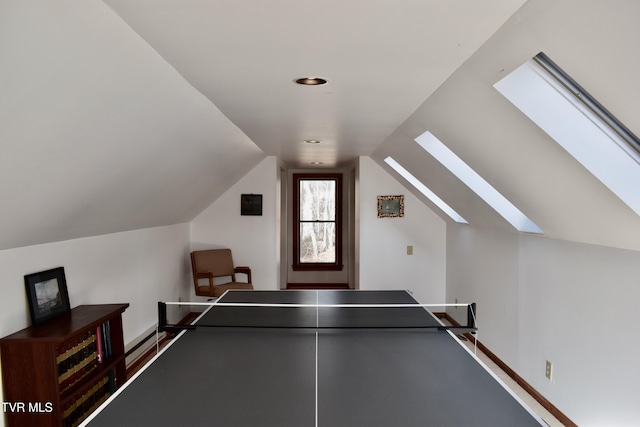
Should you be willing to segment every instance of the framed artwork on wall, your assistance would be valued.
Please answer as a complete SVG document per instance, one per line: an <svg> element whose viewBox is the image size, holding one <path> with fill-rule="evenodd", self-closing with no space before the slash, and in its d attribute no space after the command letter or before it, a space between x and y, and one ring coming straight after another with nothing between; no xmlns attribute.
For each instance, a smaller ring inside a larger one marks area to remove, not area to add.
<svg viewBox="0 0 640 427"><path fill-rule="evenodd" d="M378 196L378 218L389 217L404 217L404 195L392 195L390 196Z"/></svg>
<svg viewBox="0 0 640 427"><path fill-rule="evenodd" d="M241 215L258 216L262 216L262 194L241 194Z"/></svg>
<svg viewBox="0 0 640 427"><path fill-rule="evenodd" d="M70 311L70 305L65 275L63 266L53 269L24 276L30 312L31 320L34 326L59 315Z"/></svg>

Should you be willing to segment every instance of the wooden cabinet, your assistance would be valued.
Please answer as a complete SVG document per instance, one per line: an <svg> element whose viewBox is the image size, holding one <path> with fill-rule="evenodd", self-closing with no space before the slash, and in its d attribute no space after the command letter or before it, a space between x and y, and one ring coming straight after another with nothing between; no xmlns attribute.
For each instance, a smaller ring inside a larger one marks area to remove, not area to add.
<svg viewBox="0 0 640 427"><path fill-rule="evenodd" d="M121 315L130 304L109 304L105 305L82 305L41 325L24 329L0 340L0 348L3 388L3 409L8 427L21 426L70 426L77 425L126 380L126 369Z"/></svg>

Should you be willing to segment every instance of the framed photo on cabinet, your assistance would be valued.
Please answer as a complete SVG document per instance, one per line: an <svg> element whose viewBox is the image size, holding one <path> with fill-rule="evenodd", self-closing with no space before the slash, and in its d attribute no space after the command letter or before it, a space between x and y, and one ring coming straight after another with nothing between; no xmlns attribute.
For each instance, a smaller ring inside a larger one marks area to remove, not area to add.
<svg viewBox="0 0 640 427"><path fill-rule="evenodd" d="M70 305L65 275L63 266L53 269L24 276L32 324L34 326L59 315L70 311Z"/></svg>

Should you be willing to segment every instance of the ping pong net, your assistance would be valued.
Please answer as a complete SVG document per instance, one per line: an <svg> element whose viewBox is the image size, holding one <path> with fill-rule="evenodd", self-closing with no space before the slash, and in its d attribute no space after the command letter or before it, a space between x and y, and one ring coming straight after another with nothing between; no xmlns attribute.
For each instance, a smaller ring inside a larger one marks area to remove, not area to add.
<svg viewBox="0 0 640 427"><path fill-rule="evenodd" d="M158 302L158 332L176 332L187 329L219 327L258 328L311 328L318 329L329 328L333 329L348 328L413 328L447 330L452 329L458 332L473 332L477 331L476 312L476 304L420 304L416 302L406 303L395 301L385 303L345 301L281 301L277 302L253 301L233 299L226 301L224 299L209 303L169 302ZM168 321L167 307L184 307L189 305L206 308L195 321L187 325ZM429 310L434 308L440 308L457 310L466 309L466 325L445 325Z"/></svg>

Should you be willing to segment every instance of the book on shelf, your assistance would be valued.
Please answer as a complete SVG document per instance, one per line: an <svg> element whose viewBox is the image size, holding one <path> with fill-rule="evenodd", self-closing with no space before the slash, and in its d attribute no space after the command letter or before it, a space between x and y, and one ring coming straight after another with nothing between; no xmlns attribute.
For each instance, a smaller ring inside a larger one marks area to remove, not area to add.
<svg viewBox="0 0 640 427"><path fill-rule="evenodd" d="M111 379L113 375L112 369L108 374L104 376L87 389L82 395L64 407L62 413L64 426L75 426L80 423L115 391L111 387Z"/></svg>
<svg viewBox="0 0 640 427"><path fill-rule="evenodd" d="M58 382L61 390L65 390L76 382L84 377L94 369L97 365L98 353L97 355L96 337L94 333L88 332L77 339L66 343L62 345L56 358L58 370Z"/></svg>
<svg viewBox="0 0 640 427"><path fill-rule="evenodd" d="M106 359L110 357L112 354L111 333L110 328L110 322L108 321L98 327L96 333L98 337L98 353L99 361L102 362Z"/></svg>
<svg viewBox="0 0 640 427"><path fill-rule="evenodd" d="M111 326L109 320L99 326L93 331L89 331L77 339L67 342L60 346L56 360L58 371L58 382L62 392L83 378L112 355L111 330Z"/></svg>

